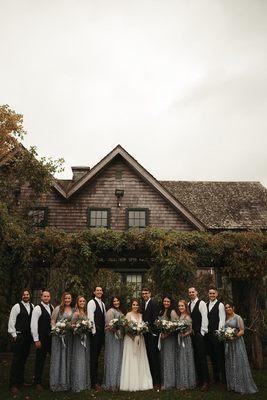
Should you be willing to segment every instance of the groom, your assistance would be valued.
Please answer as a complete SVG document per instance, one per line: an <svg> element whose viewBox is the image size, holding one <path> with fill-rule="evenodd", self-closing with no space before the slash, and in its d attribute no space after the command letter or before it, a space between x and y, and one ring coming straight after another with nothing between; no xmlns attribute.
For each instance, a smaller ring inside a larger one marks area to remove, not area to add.
<svg viewBox="0 0 267 400"><path fill-rule="evenodd" d="M160 388L160 367L158 343L158 336L155 336L150 332L144 335L148 359L151 373L153 381L153 385L156 389ZM142 309L143 321L148 323L152 327L159 314L159 308L157 303L151 296L151 291L147 288L142 288L142 296L143 302Z"/></svg>
<svg viewBox="0 0 267 400"><path fill-rule="evenodd" d="M106 312L105 305L102 300L103 294L103 290L101 286L96 286L93 292L94 298L89 301L87 307L87 312L89 320L93 323L93 327L91 339L90 354L91 383L92 388L98 391L102 388L101 387L98 381L98 361L101 350L104 345L105 337L105 320Z"/></svg>

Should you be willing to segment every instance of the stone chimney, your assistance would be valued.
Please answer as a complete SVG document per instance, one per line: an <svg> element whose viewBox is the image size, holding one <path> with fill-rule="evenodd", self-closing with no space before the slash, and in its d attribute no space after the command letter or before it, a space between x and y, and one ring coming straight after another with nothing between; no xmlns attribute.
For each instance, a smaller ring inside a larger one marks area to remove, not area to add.
<svg viewBox="0 0 267 400"><path fill-rule="evenodd" d="M90 167L88 166L71 166L73 175L72 179L73 181L77 181L78 180L83 176L89 171L90 171Z"/></svg>

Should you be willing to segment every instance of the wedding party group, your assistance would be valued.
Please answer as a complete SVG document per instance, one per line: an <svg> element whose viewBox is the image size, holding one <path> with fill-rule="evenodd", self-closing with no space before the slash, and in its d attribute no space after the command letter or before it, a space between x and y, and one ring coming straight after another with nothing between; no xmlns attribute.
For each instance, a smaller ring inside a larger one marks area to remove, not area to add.
<svg viewBox="0 0 267 400"><path fill-rule="evenodd" d="M210 381L207 357L211 360L213 382L226 384L229 391L254 394L258 391L252 376L243 337L244 333L244 323L241 317L237 315L231 302L222 303L218 298L218 291L215 286L210 286L208 293L209 302L198 299L198 291L194 286L188 289L188 301L181 299L175 302L169 295L164 295L160 305L152 296L151 289L144 287L141 292L142 300L132 299L129 312L125 313L119 296L113 296L107 309L103 299L103 288L97 285L93 292L93 297L88 303L83 295L78 296L74 308L72 296L69 292L62 293L61 304L54 308L51 304L51 296L48 290L42 290L40 304L33 306L30 291L26 289L22 292L21 301L12 307L9 319L8 330L13 342L13 355L10 372L10 390L14 396L24 384L24 368L33 342L36 350L34 372L34 382L38 391L43 390L42 381L46 355L50 353L50 388L53 392L70 390L77 392L90 389L116 391L168 390L172 389L183 390L199 388L202 392L209 389ZM98 363L102 348L104 348L104 369L103 382L100 383Z"/></svg>

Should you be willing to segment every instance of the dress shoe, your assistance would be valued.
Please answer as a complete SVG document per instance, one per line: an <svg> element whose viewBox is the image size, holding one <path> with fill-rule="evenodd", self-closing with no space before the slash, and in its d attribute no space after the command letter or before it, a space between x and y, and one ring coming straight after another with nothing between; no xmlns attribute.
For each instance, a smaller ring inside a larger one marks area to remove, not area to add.
<svg viewBox="0 0 267 400"><path fill-rule="evenodd" d="M204 382L200 390L203 391L208 391L209 387L208 383L205 382L205 384Z"/></svg>
<svg viewBox="0 0 267 400"><path fill-rule="evenodd" d="M10 392L12 396L16 396L19 392L18 388L15 386L14 386L10 388Z"/></svg>
<svg viewBox="0 0 267 400"><path fill-rule="evenodd" d="M102 388L100 384L95 384L94 388L96 392L97 391L98 392L102 390Z"/></svg>

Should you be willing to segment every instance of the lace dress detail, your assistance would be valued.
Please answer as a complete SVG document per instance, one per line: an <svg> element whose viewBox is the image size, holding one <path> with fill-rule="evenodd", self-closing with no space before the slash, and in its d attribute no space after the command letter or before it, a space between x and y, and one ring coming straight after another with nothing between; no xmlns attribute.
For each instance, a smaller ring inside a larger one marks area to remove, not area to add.
<svg viewBox="0 0 267 400"><path fill-rule="evenodd" d="M228 341L225 346L225 365L226 373L227 389L240 393L245 394L245 393L249 394L256 393L258 390L253 380L249 363L246 350L245 343L242 336L232 341ZM226 321L225 326L226 327L236 328L238 330L244 330L244 325L243 321L241 317L235 314L234 316Z"/></svg>
<svg viewBox="0 0 267 400"><path fill-rule="evenodd" d="M124 338L123 349L123 353L121 373L120 384L120 390L127 391L135 391L148 390L153 388L153 384L148 361L144 338L143 336L136 336L133 341L127 334ZM136 322L138 322L131 314L130 319Z"/></svg>
<svg viewBox="0 0 267 400"><path fill-rule="evenodd" d="M65 391L70 389L70 367L72 352L72 335L66 335L63 342L62 338L54 336L52 338L51 358L50 367L50 387L52 391ZM59 311L59 306L54 309L52 316L57 314L56 322L63 319L72 317L72 313L70 314L65 313L61 314Z"/></svg>
<svg viewBox="0 0 267 400"><path fill-rule="evenodd" d="M90 372L90 336L86 335L85 341L81 341L81 337L77 336L73 336L73 341L71 363L71 373L70 380L71 390L75 392L79 392L81 391L90 389L91 385ZM78 318L78 313L74 313L72 320L74 323Z"/></svg>
<svg viewBox="0 0 267 400"><path fill-rule="evenodd" d="M184 337L180 336L179 340L177 340L176 349L176 389L192 389L196 387L196 377L194 357L193 349L192 345L191 336L189 335ZM192 323L191 319L188 315L187 317L179 317L182 318L186 318Z"/></svg>
<svg viewBox="0 0 267 400"><path fill-rule="evenodd" d="M105 337L105 344L104 367L104 381L103 385L104 389L109 390L115 390L119 388L120 384L120 379L122 359L123 344L123 340L121 337L120 339L115 336L115 333L108 330L106 330ZM118 318L123 315L121 312L111 307L107 312L106 317L106 325L113 319Z"/></svg>

